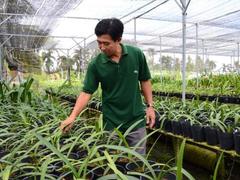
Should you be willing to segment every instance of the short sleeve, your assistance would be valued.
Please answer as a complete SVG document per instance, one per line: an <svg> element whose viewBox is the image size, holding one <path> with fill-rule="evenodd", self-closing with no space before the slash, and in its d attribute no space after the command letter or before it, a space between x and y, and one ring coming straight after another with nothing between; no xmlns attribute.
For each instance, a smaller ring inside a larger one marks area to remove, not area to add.
<svg viewBox="0 0 240 180"><path fill-rule="evenodd" d="M97 73L95 65L92 61L88 66L86 75L85 76L84 83L82 91L89 94L92 94L97 90L99 83L97 76Z"/></svg>
<svg viewBox="0 0 240 180"><path fill-rule="evenodd" d="M141 50L139 53L139 75L138 80L141 81L145 81L151 79L151 76L150 71L147 64L145 56Z"/></svg>

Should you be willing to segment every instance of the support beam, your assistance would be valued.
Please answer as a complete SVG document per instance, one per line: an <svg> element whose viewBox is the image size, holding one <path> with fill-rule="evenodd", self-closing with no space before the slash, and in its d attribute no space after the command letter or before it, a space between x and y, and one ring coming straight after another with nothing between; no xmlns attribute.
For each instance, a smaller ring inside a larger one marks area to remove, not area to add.
<svg viewBox="0 0 240 180"><path fill-rule="evenodd" d="M4 79L3 68L4 60L3 62L3 57L2 52L3 54L2 46L0 46L0 80L3 80Z"/></svg>
<svg viewBox="0 0 240 180"><path fill-rule="evenodd" d="M237 53L238 65L240 63L239 60L240 56L239 58L240 53L239 55L240 52L239 51L240 46L239 48L239 41L237 44Z"/></svg>
<svg viewBox="0 0 240 180"><path fill-rule="evenodd" d="M79 42L77 42L73 37L72 39L77 46L81 49L82 47Z"/></svg>
<svg viewBox="0 0 240 180"><path fill-rule="evenodd" d="M205 69L208 73L209 68L209 66L208 68L209 62L207 65L208 59L208 49L206 48L204 49L205 55L205 60L204 67L205 65Z"/></svg>
<svg viewBox="0 0 240 180"><path fill-rule="evenodd" d="M84 48L82 49L84 49L83 53L85 53L83 55L84 59L83 66L84 66L82 70L84 71L87 60L86 57L87 59L86 52L86 46L87 48L86 37L84 40Z"/></svg>
<svg viewBox="0 0 240 180"><path fill-rule="evenodd" d="M186 15L187 17L186 9L187 11L186 6L187 8L186 0L181 0L182 6L182 46L183 44L182 53L182 102L185 103L186 89Z"/></svg>
<svg viewBox="0 0 240 180"><path fill-rule="evenodd" d="M162 64L163 66L162 59L162 43L161 36L159 36L159 44L160 42L159 49L160 47L159 52L160 58L159 56L160 70L160 81L162 84L163 78L163 71Z"/></svg>
<svg viewBox="0 0 240 180"><path fill-rule="evenodd" d="M136 32L136 18L134 18L134 41L135 45L137 45Z"/></svg>
<svg viewBox="0 0 240 180"><path fill-rule="evenodd" d="M199 84L199 68L197 62L198 64L198 23L196 23L196 57L195 64L197 79L197 88Z"/></svg>
<svg viewBox="0 0 240 180"><path fill-rule="evenodd" d="M27 17L32 18L36 17L40 18L44 18L59 19L73 19L88 20L94 20L98 21L101 19L99 18L89 17L85 17L69 16L57 16L47 15L31 14L26 14L10 13L0 13L1 16L12 16Z"/></svg>
<svg viewBox="0 0 240 180"><path fill-rule="evenodd" d="M0 43L0 47L4 47L3 46L12 36L11 34L1 45Z"/></svg>
<svg viewBox="0 0 240 180"><path fill-rule="evenodd" d="M205 63L205 59L204 56L205 58L204 53L205 55L204 51L205 47L204 49L204 40L202 38L202 54L203 66Z"/></svg>
<svg viewBox="0 0 240 180"><path fill-rule="evenodd" d="M14 34L6 33L0 33L0 36L8 36L23 37L28 37L43 38L71 38L71 39L73 38L78 39L76 38L83 39L84 39L84 37L76 36L60 36L46 35L42 35L26 34L16 34L12 33Z"/></svg>
<svg viewBox="0 0 240 180"><path fill-rule="evenodd" d="M0 24L0 26L4 23L13 16L8 16L7 18L3 20Z"/></svg>

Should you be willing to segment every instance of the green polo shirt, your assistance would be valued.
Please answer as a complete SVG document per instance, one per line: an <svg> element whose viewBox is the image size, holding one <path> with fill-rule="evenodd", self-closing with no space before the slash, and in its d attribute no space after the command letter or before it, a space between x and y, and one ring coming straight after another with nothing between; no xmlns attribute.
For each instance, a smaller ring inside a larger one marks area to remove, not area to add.
<svg viewBox="0 0 240 180"><path fill-rule="evenodd" d="M101 53L94 58L90 63L88 67L84 82L83 91L90 94L94 93L100 83L102 90L102 100L103 122L105 130L112 130L120 126L119 130L124 132L133 124L140 119L144 119L145 113L140 91L140 86L139 81L149 80L151 77L144 54L140 49L127 45L121 45L122 49L122 55L120 59L119 63L114 62L103 53ZM144 120L134 128L136 129L142 127L146 126L146 121Z"/></svg>

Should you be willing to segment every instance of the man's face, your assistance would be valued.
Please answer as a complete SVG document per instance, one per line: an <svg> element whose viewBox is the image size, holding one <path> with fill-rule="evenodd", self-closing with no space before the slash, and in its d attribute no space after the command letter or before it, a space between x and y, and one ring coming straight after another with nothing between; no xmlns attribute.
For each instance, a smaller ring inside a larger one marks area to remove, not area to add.
<svg viewBox="0 0 240 180"><path fill-rule="evenodd" d="M109 57L113 56L116 53L117 49L118 46L120 42L118 41L113 41L113 40L110 35L106 34L102 35L97 37L97 41L99 49Z"/></svg>

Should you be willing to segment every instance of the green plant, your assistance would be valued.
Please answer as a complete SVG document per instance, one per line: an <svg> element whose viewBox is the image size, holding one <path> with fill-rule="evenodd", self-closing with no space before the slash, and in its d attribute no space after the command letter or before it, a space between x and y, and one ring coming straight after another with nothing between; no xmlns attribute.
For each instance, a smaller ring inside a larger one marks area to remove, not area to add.
<svg viewBox="0 0 240 180"><path fill-rule="evenodd" d="M223 153L225 152L221 152L221 153L218 159L216 166L214 170L213 180L217 180L218 171L223 158Z"/></svg>
<svg viewBox="0 0 240 180"><path fill-rule="evenodd" d="M186 140L185 138L184 138L180 146L180 148L177 155L177 164L176 166L169 169L169 171L177 171L177 180L181 180L183 179L182 175L184 174L189 180L194 180L195 178L189 173L184 169L183 168L182 164L183 164L184 148L185 148Z"/></svg>
<svg viewBox="0 0 240 180"><path fill-rule="evenodd" d="M211 127L215 127L219 128L222 132L225 132L226 126L221 120L221 113L218 112L218 113L214 111L213 110L210 114L210 117L209 115L208 120L206 120L205 124L211 126Z"/></svg>

